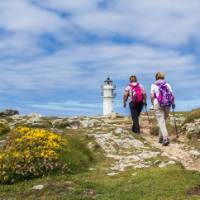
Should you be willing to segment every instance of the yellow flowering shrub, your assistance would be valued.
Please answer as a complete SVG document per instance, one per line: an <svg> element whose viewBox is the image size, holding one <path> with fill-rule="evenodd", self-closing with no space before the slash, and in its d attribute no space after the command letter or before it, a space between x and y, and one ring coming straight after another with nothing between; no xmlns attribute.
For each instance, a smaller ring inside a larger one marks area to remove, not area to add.
<svg viewBox="0 0 200 200"><path fill-rule="evenodd" d="M45 174L60 167L59 160L61 156L62 152L63 146L66 145L67 141L63 139L60 135L53 133L47 130L30 128L26 127L18 127L11 131L11 132L3 149L0 153L0 183L11 183L21 179L28 179L33 177L37 177Z"/></svg>

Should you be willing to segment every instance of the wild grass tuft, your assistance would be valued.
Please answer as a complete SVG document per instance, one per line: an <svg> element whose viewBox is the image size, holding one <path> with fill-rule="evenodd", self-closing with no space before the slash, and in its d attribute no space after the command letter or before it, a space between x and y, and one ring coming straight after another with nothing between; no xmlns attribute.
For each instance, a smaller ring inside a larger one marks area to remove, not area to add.
<svg viewBox="0 0 200 200"><path fill-rule="evenodd" d="M184 122L184 124L189 123L195 122L193 121L196 119L200 119L200 108L194 110L193 111L188 113L187 115L186 113L186 118Z"/></svg>

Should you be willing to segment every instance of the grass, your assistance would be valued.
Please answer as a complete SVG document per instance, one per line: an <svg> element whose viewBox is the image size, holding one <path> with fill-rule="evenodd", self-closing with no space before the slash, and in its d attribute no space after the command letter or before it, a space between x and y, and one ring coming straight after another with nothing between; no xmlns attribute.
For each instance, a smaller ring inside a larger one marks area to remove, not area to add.
<svg viewBox="0 0 200 200"><path fill-rule="evenodd" d="M82 200L81 199L87 200L91 199L106 200L179 200L194 200L200 199L200 196L188 196L187 192L199 184L200 173L190 171L186 171L175 165L170 167L161 169L159 168L154 168L142 170L129 170L114 177L109 177L105 174L106 164L107 161L96 166L96 171L88 171L72 175L52 176L47 177L30 181L21 182L14 185L8 185L0 186L0 198L17 199L50 199ZM43 184L45 186L43 190L37 192L32 190L33 185ZM132 176L133 172L137 175ZM68 181L72 184L67 184ZM93 191L93 193L87 191Z"/></svg>
<svg viewBox="0 0 200 200"><path fill-rule="evenodd" d="M195 119L200 119L200 108L196 109L194 109L194 110L186 114L186 118L184 124L194 122Z"/></svg>
<svg viewBox="0 0 200 200"><path fill-rule="evenodd" d="M82 171L85 169L87 169L91 163L95 161L93 154L87 147L87 143L80 138L76 136L73 136L69 137L68 135L67 140L68 138L68 144L66 149L63 154L61 162L66 163L69 169L70 174L71 173L74 173Z"/></svg>

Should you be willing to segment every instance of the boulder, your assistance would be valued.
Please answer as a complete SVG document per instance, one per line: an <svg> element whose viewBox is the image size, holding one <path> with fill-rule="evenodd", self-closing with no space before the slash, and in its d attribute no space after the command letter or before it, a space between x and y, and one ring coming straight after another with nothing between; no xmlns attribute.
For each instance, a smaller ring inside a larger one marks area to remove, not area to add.
<svg viewBox="0 0 200 200"><path fill-rule="evenodd" d="M41 117L43 117L39 114L35 113L32 113L27 116L28 117L27 122L28 123L36 123L41 121Z"/></svg>
<svg viewBox="0 0 200 200"><path fill-rule="evenodd" d="M36 113L32 113L28 115L27 118L26 122L23 125L31 127L42 128L48 128L52 125L51 124L49 121L42 118L42 115Z"/></svg>
<svg viewBox="0 0 200 200"><path fill-rule="evenodd" d="M76 120L69 119L71 120L68 120L69 124L69 127L73 129L78 129L79 128L81 124L80 120L76 119Z"/></svg>
<svg viewBox="0 0 200 200"><path fill-rule="evenodd" d="M35 190L42 190L44 187L44 185L35 185L37 186L33 186L32 189Z"/></svg>
<svg viewBox="0 0 200 200"><path fill-rule="evenodd" d="M94 119L86 119L82 121L80 121L81 125L83 128L87 128L90 127L90 128L95 126L96 125L100 125L99 121Z"/></svg>
<svg viewBox="0 0 200 200"><path fill-rule="evenodd" d="M122 134L124 130L122 130L124 129L119 127L115 129L115 133L118 134Z"/></svg>
<svg viewBox="0 0 200 200"><path fill-rule="evenodd" d="M192 150L191 149L190 154L195 157L199 157L200 156L200 152L196 150Z"/></svg>
<svg viewBox="0 0 200 200"><path fill-rule="evenodd" d="M164 161L160 163L158 167L161 168L167 167L167 166L176 164L176 162L172 160L171 161L165 162Z"/></svg>
<svg viewBox="0 0 200 200"><path fill-rule="evenodd" d="M57 119L53 121L52 122L53 128L65 128L70 126L70 124L68 120L64 118L65 119Z"/></svg>
<svg viewBox="0 0 200 200"><path fill-rule="evenodd" d="M195 119L194 122L190 123L186 123L183 127L183 129L186 133L188 137L188 138L192 138L194 136L200 136L200 119Z"/></svg>
<svg viewBox="0 0 200 200"><path fill-rule="evenodd" d="M109 176L114 176L119 174L116 172L111 172L106 174Z"/></svg>

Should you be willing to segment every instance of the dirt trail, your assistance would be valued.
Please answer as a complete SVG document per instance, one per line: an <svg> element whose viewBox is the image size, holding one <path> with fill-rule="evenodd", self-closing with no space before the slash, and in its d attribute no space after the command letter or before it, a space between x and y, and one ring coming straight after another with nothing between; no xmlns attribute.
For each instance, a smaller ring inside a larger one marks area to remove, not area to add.
<svg viewBox="0 0 200 200"><path fill-rule="evenodd" d="M182 136L176 141L173 140L173 138L170 138L171 142L169 146L166 147L159 143L158 142L158 137L150 135L150 128L149 123L146 117L143 116L141 119L141 123L142 131L143 132L142 137L148 141L152 147L153 147L157 148L161 150L163 156L166 156L174 160L181 162L184 167L189 170L193 170L200 171L200 156L196 155L195 156L195 152L199 153L196 150L189 146L184 142L185 140L184 136Z"/></svg>

